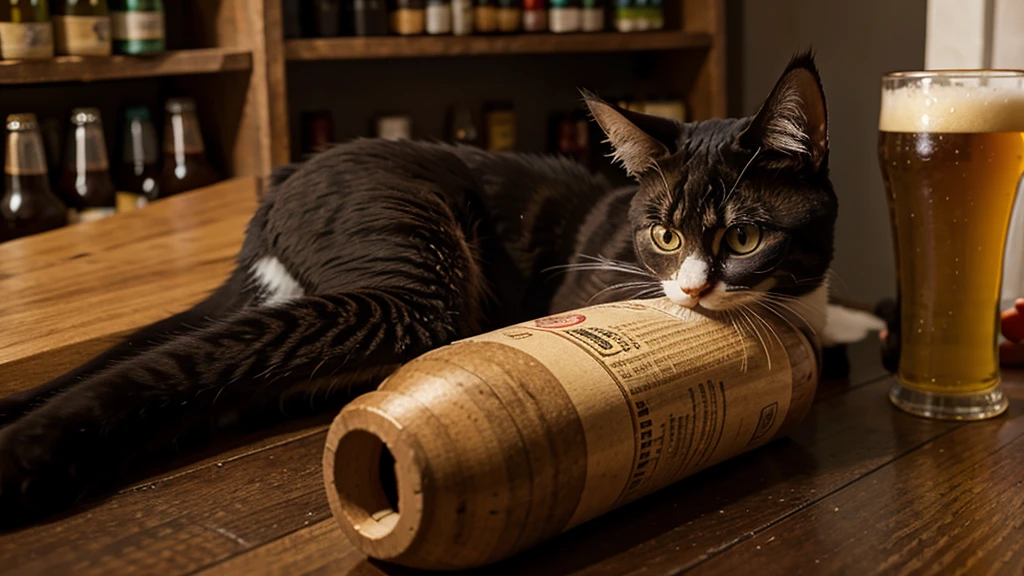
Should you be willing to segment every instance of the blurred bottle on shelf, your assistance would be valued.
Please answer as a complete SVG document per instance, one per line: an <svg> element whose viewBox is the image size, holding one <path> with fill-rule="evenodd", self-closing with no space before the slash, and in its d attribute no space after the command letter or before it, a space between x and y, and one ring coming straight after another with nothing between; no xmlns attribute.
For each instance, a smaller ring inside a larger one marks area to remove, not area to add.
<svg viewBox="0 0 1024 576"><path fill-rule="evenodd" d="M113 49L115 53L131 55L143 55L160 53L166 50L164 9L163 0L111 0L111 14Z"/></svg>
<svg viewBox="0 0 1024 576"><path fill-rule="evenodd" d="M582 17L580 0L551 0L549 28L554 33L566 33L579 32L581 28L581 21Z"/></svg>
<svg viewBox="0 0 1024 576"><path fill-rule="evenodd" d="M548 16L546 6L546 0L523 0L522 5L522 27L525 32L541 32L547 29L548 21Z"/></svg>
<svg viewBox="0 0 1024 576"><path fill-rule="evenodd" d="M575 111L571 113L554 115L552 123L553 128L552 147L554 152L570 158L580 164L589 168L590 162L590 135L588 118L581 112Z"/></svg>
<svg viewBox="0 0 1024 576"><path fill-rule="evenodd" d="M38 59L52 58L54 54L53 30L47 0L0 0L0 59L7 60Z"/></svg>
<svg viewBox="0 0 1024 576"><path fill-rule="evenodd" d="M4 186L0 195L0 242L58 228L67 224L67 208L51 191L43 142L35 114L12 114L6 119L7 137L4 170Z"/></svg>
<svg viewBox="0 0 1024 576"><path fill-rule="evenodd" d="M513 33L517 32L521 29L522 19L522 0L498 0L497 15L497 27L499 32L506 33Z"/></svg>
<svg viewBox="0 0 1024 576"><path fill-rule="evenodd" d="M330 112L322 110L302 113L301 128L302 155L307 156L323 151L335 142L335 131L333 118Z"/></svg>
<svg viewBox="0 0 1024 576"><path fill-rule="evenodd" d="M498 31L498 13L497 0L475 0L474 11L474 31L486 34Z"/></svg>
<svg viewBox="0 0 1024 576"><path fill-rule="evenodd" d="M582 0L581 17L581 28L583 32L599 32L604 30L606 22L605 0Z"/></svg>
<svg viewBox="0 0 1024 576"><path fill-rule="evenodd" d="M400 35L420 35L424 33L425 27L425 5L424 0L394 0L394 7L391 13L391 28L394 33Z"/></svg>
<svg viewBox="0 0 1024 576"><path fill-rule="evenodd" d="M388 18L386 0L354 0L351 5L352 9L352 31L355 36L379 36L388 34Z"/></svg>
<svg viewBox="0 0 1024 576"><path fill-rule="evenodd" d="M69 222L91 222L113 215L116 211L116 192L112 179L100 111L95 108L77 108L72 110L66 148L64 168L59 187L61 195L68 208Z"/></svg>
<svg viewBox="0 0 1024 576"><path fill-rule="evenodd" d="M473 0L452 0L452 31L454 35L461 36L472 34L474 30L474 15Z"/></svg>
<svg viewBox="0 0 1024 576"><path fill-rule="evenodd" d="M341 36L342 27L341 0L312 0L312 20L313 36L325 38Z"/></svg>
<svg viewBox="0 0 1024 576"><path fill-rule="evenodd" d="M303 36L303 16L301 2L300 0L282 0L282 8L283 34L285 39L299 38Z"/></svg>
<svg viewBox="0 0 1024 576"><path fill-rule="evenodd" d="M107 0L57 0L54 4L53 24L56 54L64 55L109 56L112 52L112 25Z"/></svg>
<svg viewBox="0 0 1024 576"><path fill-rule="evenodd" d="M441 35L450 34L452 30L452 6L450 0L426 0L425 17L426 21L425 25L426 33L430 35Z"/></svg>
<svg viewBox="0 0 1024 576"><path fill-rule="evenodd" d="M645 14L648 29L653 30L659 30L664 29L663 0L646 0L648 4L647 10Z"/></svg>
<svg viewBox="0 0 1024 576"><path fill-rule="evenodd" d="M122 162L116 174L115 183L117 187L117 212L129 211L144 207L151 201L159 197L159 144L155 127L151 119L149 108L142 106L135 106L127 109L124 115L124 127L122 143Z"/></svg>
<svg viewBox="0 0 1024 576"><path fill-rule="evenodd" d="M511 151L516 149L516 119L514 107L511 102L503 101L487 102L484 107L484 117L486 137L486 149L490 151Z"/></svg>
<svg viewBox="0 0 1024 576"><path fill-rule="evenodd" d="M614 26L617 31L625 33L639 31L641 26L639 14L640 12L637 6L638 0L616 0L616 5L614 15Z"/></svg>
<svg viewBox="0 0 1024 576"><path fill-rule="evenodd" d="M463 106L454 106L449 112L449 117L447 135L449 141L455 144L479 145L479 131L475 122L473 112L470 108Z"/></svg>
<svg viewBox="0 0 1024 576"><path fill-rule="evenodd" d="M389 114L387 115L381 115L375 118L375 127L374 132L376 137L388 140L393 140L410 139L412 136L412 127L411 116L404 114Z"/></svg>
<svg viewBox="0 0 1024 576"><path fill-rule="evenodd" d="M162 198L213 184L221 179L220 175L211 167L206 158L204 143L196 113L195 101L190 98L174 98L167 101L165 107L166 116L164 134L164 159L157 198Z"/></svg>

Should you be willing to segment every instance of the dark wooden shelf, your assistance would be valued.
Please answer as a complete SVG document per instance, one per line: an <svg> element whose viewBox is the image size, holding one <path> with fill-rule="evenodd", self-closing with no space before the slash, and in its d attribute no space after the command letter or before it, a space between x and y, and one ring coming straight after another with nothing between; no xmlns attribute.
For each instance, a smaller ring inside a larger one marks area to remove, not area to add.
<svg viewBox="0 0 1024 576"><path fill-rule="evenodd" d="M130 78L170 76L192 74L205 74L229 71L248 70L252 69L252 56L249 50L230 48L209 48L168 52L160 55L142 57L124 56L99 57L61 56L48 60L0 61L0 84L33 84L55 82L91 81Z"/></svg>
<svg viewBox="0 0 1024 576"><path fill-rule="evenodd" d="M487 36L344 37L340 38L295 39L286 41L286 58L292 61L435 57L516 54L585 53L638 51L664 51L697 48L709 48L713 42L710 35L671 30L665 31L634 33L603 33L553 34L549 33Z"/></svg>

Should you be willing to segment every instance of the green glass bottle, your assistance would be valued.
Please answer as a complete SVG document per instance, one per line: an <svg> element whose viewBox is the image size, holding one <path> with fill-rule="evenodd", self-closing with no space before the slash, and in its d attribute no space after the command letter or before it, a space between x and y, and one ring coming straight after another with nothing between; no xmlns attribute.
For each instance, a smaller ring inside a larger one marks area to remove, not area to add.
<svg viewBox="0 0 1024 576"><path fill-rule="evenodd" d="M111 6L113 49L115 53L131 55L142 55L160 53L166 50L164 8L162 0L111 0Z"/></svg>

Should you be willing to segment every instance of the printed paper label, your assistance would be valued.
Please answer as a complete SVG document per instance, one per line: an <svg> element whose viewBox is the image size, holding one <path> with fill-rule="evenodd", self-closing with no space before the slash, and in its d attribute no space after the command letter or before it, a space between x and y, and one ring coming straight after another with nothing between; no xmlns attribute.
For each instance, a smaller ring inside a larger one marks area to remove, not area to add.
<svg viewBox="0 0 1024 576"><path fill-rule="evenodd" d="M50 22L38 23L19 23L1 22L0 27L0 59L12 60L25 59L39 59L52 58L54 54L54 44L52 28Z"/></svg>
<svg viewBox="0 0 1024 576"><path fill-rule="evenodd" d="M164 14L160 12L132 11L130 12L116 11L111 13L113 36L113 40L159 40L164 38L165 32Z"/></svg>
<svg viewBox="0 0 1024 576"><path fill-rule="evenodd" d="M758 339L748 332L741 336L737 326L704 317L660 300L608 304L521 324L469 339L502 343L532 355L560 380L581 417L587 441L588 469L583 494L569 527L577 525L607 510L654 491L719 462L768 442L778 432L791 404L793 375L787 350L810 345L795 331L777 329L778 338L762 326ZM614 390L618 393L595 393L596 389ZM633 444L620 441L632 436Z"/></svg>
<svg viewBox="0 0 1024 576"><path fill-rule="evenodd" d="M58 54L103 56L110 55L112 50L111 27L111 21L109 17L103 16L74 16L54 15L53 21L56 49Z"/></svg>

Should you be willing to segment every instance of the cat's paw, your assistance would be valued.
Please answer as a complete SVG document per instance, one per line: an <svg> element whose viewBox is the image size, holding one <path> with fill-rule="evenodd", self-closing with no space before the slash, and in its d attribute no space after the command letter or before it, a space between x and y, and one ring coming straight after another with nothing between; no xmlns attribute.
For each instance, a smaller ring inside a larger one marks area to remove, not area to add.
<svg viewBox="0 0 1024 576"><path fill-rule="evenodd" d="M84 485L75 444L66 440L61 432L55 429L48 430L27 418L0 431L0 528L16 527L39 519L54 512L67 508L83 493Z"/></svg>

